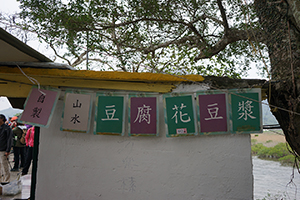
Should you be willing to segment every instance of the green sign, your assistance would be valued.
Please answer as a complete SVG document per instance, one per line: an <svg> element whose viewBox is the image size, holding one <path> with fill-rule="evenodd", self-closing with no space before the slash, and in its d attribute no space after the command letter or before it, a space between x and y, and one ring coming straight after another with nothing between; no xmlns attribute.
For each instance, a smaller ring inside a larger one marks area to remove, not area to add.
<svg viewBox="0 0 300 200"><path fill-rule="evenodd" d="M168 137L173 136L179 136L194 135L196 134L196 130L194 111L193 99L192 95L188 95L184 96L180 96L166 97L165 95L165 118L167 125L167 135Z"/></svg>
<svg viewBox="0 0 300 200"><path fill-rule="evenodd" d="M231 90L230 96L231 98L232 123L232 131L238 133L242 133L261 132L262 130L261 115L260 92L261 91L257 92L253 89L249 91L247 91L239 92Z"/></svg>
<svg viewBox="0 0 300 200"><path fill-rule="evenodd" d="M96 123L96 127L95 134L106 135L104 134L115 135L122 135L123 133L124 121L123 122L124 116L124 97L122 96L98 96L97 101L96 113L95 117Z"/></svg>

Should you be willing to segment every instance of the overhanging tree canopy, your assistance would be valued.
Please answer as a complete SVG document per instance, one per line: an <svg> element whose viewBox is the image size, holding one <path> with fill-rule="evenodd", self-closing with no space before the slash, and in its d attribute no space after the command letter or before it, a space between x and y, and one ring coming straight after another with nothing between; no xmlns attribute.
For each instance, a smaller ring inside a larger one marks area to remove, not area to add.
<svg viewBox="0 0 300 200"><path fill-rule="evenodd" d="M47 42L54 50L57 56L67 61L70 66L77 66L88 58L91 64L96 62L100 70L147 71L159 72L196 73L203 75L209 74L238 77L249 69L249 62L259 60L260 55L254 52L252 47L257 46L258 42L263 41L259 28L259 24L255 17L252 4L246 4L242 1L197 1L193 0L183 1L176 0L168 1L162 1L152 0L148 1L138 0L114 1L97 0L93 1L83 0L72 1L50 0L43 1L35 0L31 1L19 0L23 10L21 14L30 30L37 32L40 38ZM203 64L202 59L211 61ZM60 49L66 47L68 51L61 51Z"/></svg>
<svg viewBox="0 0 300 200"><path fill-rule="evenodd" d="M300 90L299 78L300 72L300 54L299 50L300 38L300 6L298 0L255 0L248 3L244 0L159 0L128 0L120 1L92 0L74 0L70 1L52 0L19 0L22 10L21 16L26 20L26 27L34 31L53 48L58 56L66 60L70 65L75 66L81 63L89 56L90 60L97 61L102 70L107 69L129 71L144 71L186 73L213 74L218 75L236 77L247 70L250 61L264 61L262 68L267 69L270 62L270 83L268 87L268 95L269 103L277 107L272 109L285 134L286 138L296 155L300 155L300 115ZM200 60L210 59L216 63L203 65ZM67 52L60 53L59 49L67 46ZM263 58L268 52L268 60Z"/></svg>

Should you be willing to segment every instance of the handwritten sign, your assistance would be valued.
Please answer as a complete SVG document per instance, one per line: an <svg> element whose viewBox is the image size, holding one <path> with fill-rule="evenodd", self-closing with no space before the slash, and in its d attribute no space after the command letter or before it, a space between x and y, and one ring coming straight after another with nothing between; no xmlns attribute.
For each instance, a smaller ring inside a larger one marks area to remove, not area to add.
<svg viewBox="0 0 300 200"><path fill-rule="evenodd" d="M59 90L52 89L50 90L40 89L33 87L35 88L32 88L30 93L26 100L25 107L21 117L20 116L20 121L27 124L31 124L33 125L46 127L49 125L52 114L52 112L57 101L59 96Z"/></svg>
<svg viewBox="0 0 300 200"><path fill-rule="evenodd" d="M91 95L87 94L80 94L68 92L67 91L65 95L64 110L62 118L62 130L67 131L84 132L88 132L88 128L90 116Z"/></svg>

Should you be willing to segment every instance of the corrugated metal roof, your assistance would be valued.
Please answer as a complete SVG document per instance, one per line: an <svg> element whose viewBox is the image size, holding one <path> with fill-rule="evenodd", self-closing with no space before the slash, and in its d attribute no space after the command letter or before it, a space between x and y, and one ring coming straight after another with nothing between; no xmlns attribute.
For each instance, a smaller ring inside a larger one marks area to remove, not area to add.
<svg viewBox="0 0 300 200"><path fill-rule="evenodd" d="M34 67L45 68L51 68L70 69L74 69L68 65L64 64L55 63L44 55L34 49L21 41L6 31L4 29L0 28L0 66L12 66L17 64L18 65Z"/></svg>

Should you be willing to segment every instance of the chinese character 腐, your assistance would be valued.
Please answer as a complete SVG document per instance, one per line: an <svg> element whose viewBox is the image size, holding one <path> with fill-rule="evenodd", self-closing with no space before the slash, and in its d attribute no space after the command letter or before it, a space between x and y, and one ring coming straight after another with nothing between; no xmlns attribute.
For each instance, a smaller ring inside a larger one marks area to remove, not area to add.
<svg viewBox="0 0 300 200"><path fill-rule="evenodd" d="M243 119L246 121L248 118L249 116L252 120L253 119L257 118L251 115L253 113L252 110L253 107L255 107L251 105L252 103L252 101L247 100L246 102L242 101L243 102L239 102L239 107L238 112L241 112L239 113L240 117L238 119L244 118Z"/></svg>
<svg viewBox="0 0 300 200"><path fill-rule="evenodd" d="M185 106L182 102L181 105L179 109L180 109L179 113L181 122L186 123L190 121L191 121L190 117L188 116L187 115L188 115L188 113L184 113L184 115L182 111L185 107L186 109L186 104ZM175 122L177 125L178 121L178 115L177 117L178 111L178 107L177 105L173 105L175 106L171 109L176 111L172 118L171 119L175 118ZM184 120L183 117L185 116L187 116L187 118L187 119Z"/></svg>
<svg viewBox="0 0 300 200"><path fill-rule="evenodd" d="M146 121L149 125L150 123L150 110L152 110L150 106L143 105L143 107L138 107L138 113L136 118L134 122L135 123L138 119L140 124L142 121Z"/></svg>
<svg viewBox="0 0 300 200"><path fill-rule="evenodd" d="M119 118L114 118L115 112L116 112L115 105L110 105L112 106L106 106L106 110L105 110L107 118L101 119L102 121L109 120L119 120Z"/></svg>
<svg viewBox="0 0 300 200"><path fill-rule="evenodd" d="M217 107L218 103L216 103L208 105L208 108L207 109L210 115L210 118L205 118L205 120L219 119L223 119L223 118L222 116L218 116L219 107Z"/></svg>

